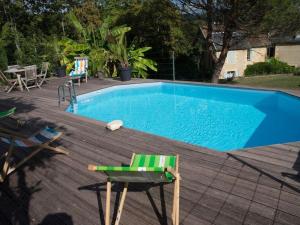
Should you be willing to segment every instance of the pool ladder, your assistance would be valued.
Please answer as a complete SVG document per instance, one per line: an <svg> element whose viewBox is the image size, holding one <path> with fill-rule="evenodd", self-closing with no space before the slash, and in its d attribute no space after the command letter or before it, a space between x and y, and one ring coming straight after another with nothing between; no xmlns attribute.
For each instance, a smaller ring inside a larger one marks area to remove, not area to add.
<svg viewBox="0 0 300 225"><path fill-rule="evenodd" d="M77 104L77 99L74 84L72 81L67 81L63 84L58 86L58 103L60 107L62 101L66 101L66 93L65 88L69 88L68 89L70 100L71 105Z"/></svg>

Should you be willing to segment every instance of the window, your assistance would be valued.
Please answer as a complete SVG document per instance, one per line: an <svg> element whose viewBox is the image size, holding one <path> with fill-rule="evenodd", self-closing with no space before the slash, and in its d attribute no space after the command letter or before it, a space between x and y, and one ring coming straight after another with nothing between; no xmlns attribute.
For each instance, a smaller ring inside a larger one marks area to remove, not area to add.
<svg viewBox="0 0 300 225"><path fill-rule="evenodd" d="M227 58L227 63L230 64L235 64L236 62L236 52L234 51L228 51Z"/></svg>
<svg viewBox="0 0 300 225"><path fill-rule="evenodd" d="M251 49L247 49L247 61L251 61Z"/></svg>

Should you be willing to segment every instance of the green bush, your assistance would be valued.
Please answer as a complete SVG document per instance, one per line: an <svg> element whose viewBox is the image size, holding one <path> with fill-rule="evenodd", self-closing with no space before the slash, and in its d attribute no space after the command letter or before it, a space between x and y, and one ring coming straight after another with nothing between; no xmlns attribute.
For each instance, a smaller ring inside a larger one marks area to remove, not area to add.
<svg viewBox="0 0 300 225"><path fill-rule="evenodd" d="M245 73L245 76L266 75L269 74L285 74L294 73L295 69L293 66L291 66L284 62L278 60L274 58L272 58L265 62L260 62L250 65L248 65L244 73Z"/></svg>
<svg viewBox="0 0 300 225"><path fill-rule="evenodd" d="M300 67L296 67L294 70L293 75L298 76L300 76Z"/></svg>
<svg viewBox="0 0 300 225"><path fill-rule="evenodd" d="M0 46L0 70L4 70L8 68L7 67L8 62L6 52L4 48Z"/></svg>

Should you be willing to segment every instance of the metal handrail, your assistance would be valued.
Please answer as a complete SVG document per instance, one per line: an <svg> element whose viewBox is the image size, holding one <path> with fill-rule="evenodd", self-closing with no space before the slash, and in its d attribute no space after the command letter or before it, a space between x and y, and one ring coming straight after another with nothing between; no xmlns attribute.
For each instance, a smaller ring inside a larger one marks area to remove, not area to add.
<svg viewBox="0 0 300 225"><path fill-rule="evenodd" d="M72 81L68 81L58 87L58 103L60 107L61 101L66 101L66 95L65 88L67 87L68 89L70 100L71 105L75 104L73 103L77 104L77 98L76 94L75 87ZM61 95L62 93L62 97Z"/></svg>

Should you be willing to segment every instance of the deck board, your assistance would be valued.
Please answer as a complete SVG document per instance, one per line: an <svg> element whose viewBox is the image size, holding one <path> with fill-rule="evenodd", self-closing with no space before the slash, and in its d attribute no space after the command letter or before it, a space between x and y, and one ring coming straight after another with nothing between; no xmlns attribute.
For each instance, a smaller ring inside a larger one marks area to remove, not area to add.
<svg viewBox="0 0 300 225"><path fill-rule="evenodd" d="M82 118L64 111L68 104L63 104L58 108L57 93L57 86L63 82L62 78L48 81L42 90L36 89L28 93L15 91L9 94L1 93L0 98L0 111L16 104L18 117L29 122L20 130L28 134L39 129L46 124L58 127L65 132L60 143L70 151L70 156L56 155L46 151L41 152L28 163L11 175L0 187L0 224L20 224L24 225L39 224L72 225L103 224L103 216L105 205L105 176L100 173L94 173L87 171L87 164L91 163L119 165L123 163L129 163L132 152L172 154L180 154L180 171L183 179L181 183L180 214L180 224L193 225L202 225L217 224L224 225L245 224L300 225L300 179L286 176L282 173L290 173L299 174L300 166L300 142L289 143L263 147L251 148L241 151L233 151L228 154L179 142L133 130L123 128L114 132L107 131L103 122ZM170 211L172 204L173 185L156 186L140 185L139 188L131 186L129 191L121 221L122 225L161 224L171 224ZM111 86L125 84L119 81L107 79L102 81L96 79L76 88L77 94L81 94ZM113 185L112 210L115 206L115 202L120 196L121 185ZM13 120L1 121L3 126L14 126ZM136 79L129 83L153 82L150 80L140 80Z"/></svg>

